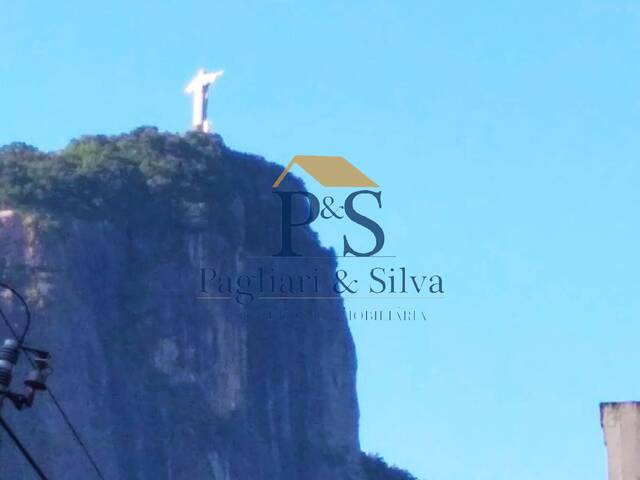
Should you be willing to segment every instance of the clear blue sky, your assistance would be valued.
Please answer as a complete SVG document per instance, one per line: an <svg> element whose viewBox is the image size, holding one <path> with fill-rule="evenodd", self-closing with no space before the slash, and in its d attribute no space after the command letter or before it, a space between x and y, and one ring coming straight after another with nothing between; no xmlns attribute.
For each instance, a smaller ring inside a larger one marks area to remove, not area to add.
<svg viewBox="0 0 640 480"><path fill-rule="evenodd" d="M353 324L360 362L359 382L363 446L429 480L602 480L606 477L604 447L599 426L598 401L640 398L640 266L638 213L640 209L640 5L632 0L344 2L138 1L113 0L108 2L4 2L0 19L0 144L20 139L44 149L57 149L83 133L119 133L147 123L176 132L189 127L189 101L181 91L198 66L227 70L212 93L209 112L228 145L282 163L299 153L344 155L382 185L385 203L381 220L388 237L387 252L417 272L441 273L445 279L446 298L426 304L431 319L427 323Z"/></svg>

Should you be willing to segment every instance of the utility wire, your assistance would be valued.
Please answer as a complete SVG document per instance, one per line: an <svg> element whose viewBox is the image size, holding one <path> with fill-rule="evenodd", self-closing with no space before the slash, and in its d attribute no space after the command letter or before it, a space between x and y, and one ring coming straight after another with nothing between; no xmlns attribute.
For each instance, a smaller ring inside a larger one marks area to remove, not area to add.
<svg viewBox="0 0 640 480"><path fill-rule="evenodd" d="M85 454L100 480L105 480L104 476L97 464L88 447L81 437L60 403L48 385L46 390L50 398L56 407L67 426L71 432L74 438ZM31 313L27 304L23 297L13 288L1 282L0 286L9 290L17 296L23 304L27 317L27 324L20 339L15 329L11 324L0 307L0 315L16 340L20 343L21 347L31 322ZM24 351L29 362L33 368L36 368L35 364L28 351Z"/></svg>
<svg viewBox="0 0 640 480"><path fill-rule="evenodd" d="M17 336L15 330L11 327L12 332L21 346L24 342L24 340L30 328L31 324L31 313L27 303L21 294L12 287L0 281L0 287L10 291L22 304L24 308L26 316L26 322L25 327L19 339ZM5 319L5 323L10 324L6 318L3 313L3 318Z"/></svg>
<svg viewBox="0 0 640 480"><path fill-rule="evenodd" d="M66 413L57 399L49 387L47 387L47 391L52 401L70 430L79 446L81 447L96 473L99 479L105 480L105 478L88 448L88 447L82 439Z"/></svg>
<svg viewBox="0 0 640 480"><path fill-rule="evenodd" d="M18 336L16 331L14 327L13 327L5 314L0 307L0 315L9 329L16 340L18 340Z"/></svg>
<svg viewBox="0 0 640 480"><path fill-rule="evenodd" d="M1 416L0 419L0 425L7 433L17 447L34 470L38 475L41 480L48 480L48 478L43 472L35 460L31 455L26 448L17 437L13 431Z"/></svg>
<svg viewBox="0 0 640 480"><path fill-rule="evenodd" d="M49 385L48 384L46 391L72 434L75 440L81 448L95 471L99 479L105 480L105 478L97 464L88 447L81 437L57 398L54 394ZM9 323L4 312L0 308L0 315L5 321L5 322L9 327L16 339L18 338L13 327ZM25 351L26 357L33 368L36 367L30 353Z"/></svg>

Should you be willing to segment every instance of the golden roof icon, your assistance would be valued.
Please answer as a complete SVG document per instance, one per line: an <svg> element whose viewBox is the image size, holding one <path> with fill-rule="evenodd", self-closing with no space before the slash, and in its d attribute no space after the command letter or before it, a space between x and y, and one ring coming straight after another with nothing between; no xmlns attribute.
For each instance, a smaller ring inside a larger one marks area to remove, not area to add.
<svg viewBox="0 0 640 480"><path fill-rule="evenodd" d="M298 155L293 158L274 183L272 188L277 188L293 166L297 164L322 185L326 187L372 187L376 188L379 186L352 164L343 157L337 156L312 156Z"/></svg>

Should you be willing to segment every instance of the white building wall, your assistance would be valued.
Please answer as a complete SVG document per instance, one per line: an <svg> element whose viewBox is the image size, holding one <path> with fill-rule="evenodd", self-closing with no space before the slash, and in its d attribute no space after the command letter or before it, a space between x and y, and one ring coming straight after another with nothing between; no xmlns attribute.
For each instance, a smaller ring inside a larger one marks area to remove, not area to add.
<svg viewBox="0 0 640 480"><path fill-rule="evenodd" d="M625 402L621 403L601 403L601 423L607 448L609 480L640 480L640 402Z"/></svg>

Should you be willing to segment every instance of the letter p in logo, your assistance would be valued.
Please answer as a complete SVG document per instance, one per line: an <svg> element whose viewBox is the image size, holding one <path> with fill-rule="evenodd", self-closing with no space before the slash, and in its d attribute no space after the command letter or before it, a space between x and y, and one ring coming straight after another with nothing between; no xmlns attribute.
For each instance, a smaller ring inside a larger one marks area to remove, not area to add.
<svg viewBox="0 0 640 480"><path fill-rule="evenodd" d="M308 225L314 221L318 217L320 208L319 201L316 196L308 192L300 191L273 191L280 197L282 204L281 228L282 242L281 251L273 256L302 256L292 251L292 232L293 227L298 227ZM309 208L306 220L294 223L293 218L293 198L296 194L307 198Z"/></svg>

